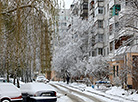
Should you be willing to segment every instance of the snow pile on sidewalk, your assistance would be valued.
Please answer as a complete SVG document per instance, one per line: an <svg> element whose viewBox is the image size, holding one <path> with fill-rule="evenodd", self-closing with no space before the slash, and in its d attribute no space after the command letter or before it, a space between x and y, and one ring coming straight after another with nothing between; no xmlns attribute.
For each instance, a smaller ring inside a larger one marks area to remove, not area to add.
<svg viewBox="0 0 138 102"><path fill-rule="evenodd" d="M134 89L133 91L131 90L125 91L127 90L125 90L120 87L116 87L116 86L108 88L106 88L103 86L104 87L100 86L99 85L99 89L95 84L94 88L90 87L88 87L84 84L76 83L70 83L69 86L71 86L77 89L88 91L90 92L99 93L100 89L102 92L99 94L104 95L109 95L116 96L128 99L133 100L137 100L138 102L138 93L137 95L135 91L134 93ZM109 90L105 91L105 94L102 89L102 88L104 89L108 89Z"/></svg>
<svg viewBox="0 0 138 102"><path fill-rule="evenodd" d="M117 87L115 86L111 88L111 89L105 92L108 94L119 95L120 97L123 93L124 94L128 92L124 90L120 87Z"/></svg>
<svg viewBox="0 0 138 102"><path fill-rule="evenodd" d="M127 91L121 88L121 87L117 87L115 86L113 87L109 90L105 92L108 94L117 96L124 97L128 98L132 100L138 100L138 94L135 93L137 92L133 93L131 92L133 91L129 90Z"/></svg>

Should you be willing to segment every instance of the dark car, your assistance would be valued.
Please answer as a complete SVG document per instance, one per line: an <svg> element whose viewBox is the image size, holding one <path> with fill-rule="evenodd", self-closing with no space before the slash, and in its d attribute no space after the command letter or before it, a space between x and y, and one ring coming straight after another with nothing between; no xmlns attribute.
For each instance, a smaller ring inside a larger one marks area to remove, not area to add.
<svg viewBox="0 0 138 102"><path fill-rule="evenodd" d="M55 102L57 101L56 92L54 89L47 84L41 83L27 83L23 85L22 85L20 89L21 89L23 100L25 102Z"/></svg>

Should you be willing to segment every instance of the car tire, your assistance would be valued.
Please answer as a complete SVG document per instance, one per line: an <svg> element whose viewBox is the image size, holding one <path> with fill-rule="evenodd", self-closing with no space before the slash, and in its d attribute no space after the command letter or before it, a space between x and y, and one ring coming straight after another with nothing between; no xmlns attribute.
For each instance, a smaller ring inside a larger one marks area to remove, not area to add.
<svg viewBox="0 0 138 102"><path fill-rule="evenodd" d="M8 99L4 99L0 102L10 102L10 100Z"/></svg>

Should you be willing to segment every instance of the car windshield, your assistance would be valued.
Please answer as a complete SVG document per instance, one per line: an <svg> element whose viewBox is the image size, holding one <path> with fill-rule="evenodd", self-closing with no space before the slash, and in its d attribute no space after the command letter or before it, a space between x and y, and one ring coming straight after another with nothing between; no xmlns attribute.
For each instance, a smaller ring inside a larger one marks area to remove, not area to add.
<svg viewBox="0 0 138 102"><path fill-rule="evenodd" d="M43 79L45 77L38 77L39 79Z"/></svg>

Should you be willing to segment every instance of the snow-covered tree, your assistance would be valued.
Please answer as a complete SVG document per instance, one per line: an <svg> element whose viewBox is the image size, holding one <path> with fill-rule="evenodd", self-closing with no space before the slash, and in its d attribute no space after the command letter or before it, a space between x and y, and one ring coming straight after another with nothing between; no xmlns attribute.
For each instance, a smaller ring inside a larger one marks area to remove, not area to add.
<svg viewBox="0 0 138 102"><path fill-rule="evenodd" d="M122 7L123 7L121 11L119 12L120 16L120 22L119 20L121 27L132 28L130 29L133 33L134 32L138 33L138 25L136 24L138 20L138 14L137 16L138 12L138 1L136 0L120 0L121 2Z"/></svg>
<svg viewBox="0 0 138 102"><path fill-rule="evenodd" d="M109 67L108 58L101 56L92 57L90 56L88 61L86 73L87 74L91 76L95 79L100 80L107 79L109 74Z"/></svg>
<svg viewBox="0 0 138 102"><path fill-rule="evenodd" d="M88 37L88 35L89 23L85 20L83 20L78 17L72 16L74 17L71 17L73 20L74 21L70 23L72 24L70 28L67 32L63 32L63 34L60 34L60 37L59 44L56 48L54 52L53 59L53 66L56 72L62 73L65 74L66 72L70 73L70 75L74 77L76 76L80 76L85 74L86 64L84 59L89 56L87 56Z"/></svg>

